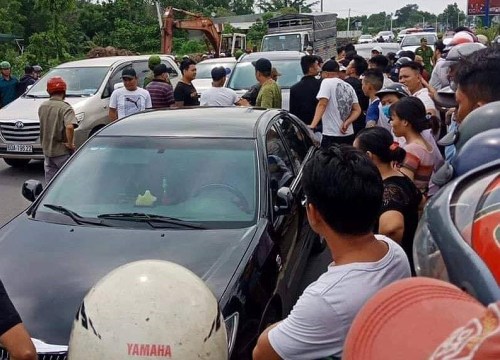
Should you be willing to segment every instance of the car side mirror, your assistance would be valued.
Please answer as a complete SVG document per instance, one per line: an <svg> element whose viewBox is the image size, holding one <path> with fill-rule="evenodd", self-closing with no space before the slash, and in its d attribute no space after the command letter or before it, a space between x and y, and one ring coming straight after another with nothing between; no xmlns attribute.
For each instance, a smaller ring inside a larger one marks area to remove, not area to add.
<svg viewBox="0 0 500 360"><path fill-rule="evenodd" d="M32 202L39 196L43 189L42 183L40 181L31 179L32 180L29 180L25 181L22 187L22 193L23 197Z"/></svg>
<svg viewBox="0 0 500 360"><path fill-rule="evenodd" d="M290 213L292 209L293 201L293 195L291 191L288 187L282 187L278 190L276 198L276 203L274 206L274 211L276 215L284 215Z"/></svg>

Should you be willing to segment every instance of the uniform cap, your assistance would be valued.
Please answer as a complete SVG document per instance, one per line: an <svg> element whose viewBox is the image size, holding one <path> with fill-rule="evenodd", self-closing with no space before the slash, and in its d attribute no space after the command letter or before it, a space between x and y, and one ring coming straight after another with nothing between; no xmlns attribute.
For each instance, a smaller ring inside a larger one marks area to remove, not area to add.
<svg viewBox="0 0 500 360"><path fill-rule="evenodd" d="M0 69L10 69L11 67L10 63L7 61L2 61L0 64Z"/></svg>

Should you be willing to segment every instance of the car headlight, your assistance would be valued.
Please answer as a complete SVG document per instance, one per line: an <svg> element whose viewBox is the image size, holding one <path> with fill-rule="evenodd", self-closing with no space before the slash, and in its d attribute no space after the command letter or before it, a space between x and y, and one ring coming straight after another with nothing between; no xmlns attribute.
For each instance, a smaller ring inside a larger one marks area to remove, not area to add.
<svg viewBox="0 0 500 360"><path fill-rule="evenodd" d="M77 124L79 124L83 121L85 117L85 113L81 112L83 113L79 113L74 116L76 116Z"/></svg>
<svg viewBox="0 0 500 360"><path fill-rule="evenodd" d="M413 257L415 266L415 270L418 276L425 276L449 282L449 279L445 263L440 250L433 238L428 226L426 213L425 211L419 223L415 233L413 249Z"/></svg>
<svg viewBox="0 0 500 360"><path fill-rule="evenodd" d="M235 344L239 320L239 314L240 313L236 312L224 319L227 333L228 349L228 353L230 357Z"/></svg>

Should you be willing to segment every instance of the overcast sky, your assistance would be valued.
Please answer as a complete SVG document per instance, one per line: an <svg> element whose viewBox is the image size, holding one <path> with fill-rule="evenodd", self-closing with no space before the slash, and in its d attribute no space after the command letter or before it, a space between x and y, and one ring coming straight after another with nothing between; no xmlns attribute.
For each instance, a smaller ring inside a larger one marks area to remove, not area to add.
<svg viewBox="0 0 500 360"><path fill-rule="evenodd" d="M461 10L466 11L467 0L445 1L447 0L408 0L404 1L398 0L323 0L323 10L327 12L335 12L342 18L347 18L348 14L348 9L351 8L351 16L355 16L368 15L385 11L388 13L394 12L407 4L417 4L420 10L436 14L440 13L446 8L448 4L452 4L456 2ZM316 11L320 11L320 4L314 7Z"/></svg>

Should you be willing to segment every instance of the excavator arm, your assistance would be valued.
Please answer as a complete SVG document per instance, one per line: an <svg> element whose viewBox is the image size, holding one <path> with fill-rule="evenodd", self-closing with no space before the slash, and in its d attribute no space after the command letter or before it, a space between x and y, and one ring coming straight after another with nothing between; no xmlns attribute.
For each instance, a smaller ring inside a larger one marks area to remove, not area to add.
<svg viewBox="0 0 500 360"><path fill-rule="evenodd" d="M183 10L169 7L164 11L162 31L162 52L169 55L172 51L173 41L173 29L199 30L204 34L214 49L216 58L218 57L221 49L221 40L222 26L213 23L211 19ZM175 20L174 15L175 12L183 13L189 16L189 18L180 20Z"/></svg>

